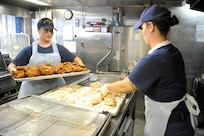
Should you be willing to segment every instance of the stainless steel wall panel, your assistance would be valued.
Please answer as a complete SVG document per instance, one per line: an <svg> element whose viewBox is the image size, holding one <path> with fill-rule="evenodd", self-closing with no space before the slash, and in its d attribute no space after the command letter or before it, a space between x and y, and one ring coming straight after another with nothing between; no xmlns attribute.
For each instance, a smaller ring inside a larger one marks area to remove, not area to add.
<svg viewBox="0 0 204 136"><path fill-rule="evenodd" d="M184 5L183 7L173 7L169 8L172 12L172 14L175 14L178 18L180 22L179 23L179 24L173 27L172 28L170 32L169 37L172 42L181 52L184 59L186 75L187 79L187 86L189 90L191 87L192 81L194 77L201 76L202 70L204 67L204 56L203 58L204 50L204 42L200 42L196 41L196 26L199 25L204 25L203 21L204 15L204 13L202 12L191 10L189 9L188 5Z"/></svg>
<svg viewBox="0 0 204 136"><path fill-rule="evenodd" d="M143 47L145 46L141 37L139 31L135 30L134 31L132 27L113 27L112 34L113 34L112 38L113 37L112 43L113 48L112 52L106 61L109 61L109 66L110 66L109 70L111 71L115 71L128 72L130 68L136 64L139 59L140 58L146 54L146 52L143 52Z"/></svg>
<svg viewBox="0 0 204 136"><path fill-rule="evenodd" d="M91 72L95 73L96 69L96 66L99 61L110 51L111 41L111 33L90 32L89 32L80 32L82 33L77 33L75 39L77 46L77 55L83 59L85 65L91 70Z"/></svg>

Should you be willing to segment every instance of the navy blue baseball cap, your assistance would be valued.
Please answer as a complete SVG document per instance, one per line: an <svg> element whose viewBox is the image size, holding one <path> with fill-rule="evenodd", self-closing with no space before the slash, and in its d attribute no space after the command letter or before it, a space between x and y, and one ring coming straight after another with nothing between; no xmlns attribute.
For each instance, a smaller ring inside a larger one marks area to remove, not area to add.
<svg viewBox="0 0 204 136"><path fill-rule="evenodd" d="M137 29L141 27L141 25L145 22L157 20L167 20L171 18L171 12L165 7L164 7L157 5L153 5L149 7L144 10L141 15L139 22L136 23L133 27L133 29Z"/></svg>
<svg viewBox="0 0 204 136"><path fill-rule="evenodd" d="M39 20L37 24L37 27L40 28L51 29L55 29L56 30L58 29L54 28L54 25L52 20L48 18L43 18Z"/></svg>

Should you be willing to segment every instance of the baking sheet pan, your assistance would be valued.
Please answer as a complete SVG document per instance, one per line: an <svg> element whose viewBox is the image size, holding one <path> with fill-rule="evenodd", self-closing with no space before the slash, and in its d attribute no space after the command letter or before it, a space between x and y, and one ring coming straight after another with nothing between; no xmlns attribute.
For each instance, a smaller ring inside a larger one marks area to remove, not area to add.
<svg viewBox="0 0 204 136"><path fill-rule="evenodd" d="M61 74L57 74L42 76L33 77L19 78L13 78L14 80L18 82L27 81L39 80L48 79L56 78L63 77L75 76L82 75L90 73L90 70L88 70L86 71L74 72Z"/></svg>
<svg viewBox="0 0 204 136"><path fill-rule="evenodd" d="M81 104L73 104L66 102L64 102L56 100L51 100L56 102L57 103L58 103L71 106L87 110L99 112L101 113L105 112L109 112L113 115L111 116L116 116L120 111L122 107L123 106L126 99L126 97L122 97L124 98L116 98L117 104L115 107L111 106L107 106L103 104L105 103L102 102L96 105L92 106L85 105ZM50 99L43 96L41 96L45 98L46 99Z"/></svg>
<svg viewBox="0 0 204 136"><path fill-rule="evenodd" d="M115 107L111 106L106 106L103 102L103 101L100 103L96 105L92 106L82 105L78 104L74 104L66 103L69 105L76 107L85 109L93 111L102 112L100 113L106 112L106 111L111 113L113 115L111 116L116 116L120 111L122 107L123 106L126 99L125 95L124 97L116 97L116 101L117 103Z"/></svg>
<svg viewBox="0 0 204 136"><path fill-rule="evenodd" d="M126 95L119 97L120 96L115 97L116 101L116 106L108 106L104 104L104 101L102 101L98 104L94 105L90 105L85 103L80 103L82 102L72 104L72 103L67 102L54 99L50 98L45 95L49 95L47 94L60 90L60 88L63 88L63 86L58 88L57 88L49 91L39 96L40 97L47 99L49 99L56 102L63 104L68 105L75 107L76 107L89 110L98 112L102 113L105 112L109 112L113 115L111 116L116 116L120 111L125 102L126 98ZM64 86L65 88L66 86L66 85Z"/></svg>

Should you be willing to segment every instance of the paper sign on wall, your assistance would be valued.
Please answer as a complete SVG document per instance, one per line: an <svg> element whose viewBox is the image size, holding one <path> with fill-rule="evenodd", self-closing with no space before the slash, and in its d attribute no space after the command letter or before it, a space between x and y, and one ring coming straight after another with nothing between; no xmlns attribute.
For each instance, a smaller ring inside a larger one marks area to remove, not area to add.
<svg viewBox="0 0 204 136"><path fill-rule="evenodd" d="M64 27L63 30L63 40L73 40L73 26L72 25L68 25Z"/></svg>
<svg viewBox="0 0 204 136"><path fill-rule="evenodd" d="M196 41L199 42L204 42L204 25L197 25L196 28Z"/></svg>
<svg viewBox="0 0 204 136"><path fill-rule="evenodd" d="M68 49L70 52L75 53L76 53L76 41L64 41L64 47Z"/></svg>

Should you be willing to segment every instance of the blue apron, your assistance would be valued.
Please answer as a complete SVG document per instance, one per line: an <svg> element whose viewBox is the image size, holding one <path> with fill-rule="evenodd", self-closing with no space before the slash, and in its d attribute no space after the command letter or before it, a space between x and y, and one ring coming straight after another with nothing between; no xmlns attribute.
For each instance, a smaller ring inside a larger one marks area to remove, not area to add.
<svg viewBox="0 0 204 136"><path fill-rule="evenodd" d="M32 94L37 95L41 94L47 91L55 88L59 86L61 86L65 84L65 82L63 78L57 78L53 79L38 80L32 81L23 81L20 87L18 95L18 98L21 98ZM37 64L38 65L46 63L49 63L55 66L56 65L59 63L61 63L61 59L58 48L57 47L56 43L52 43L53 51L53 53L38 53L38 42L34 42L32 46L32 55L28 64L28 66L35 65Z"/></svg>

